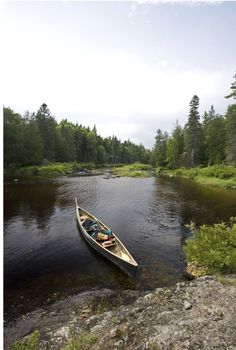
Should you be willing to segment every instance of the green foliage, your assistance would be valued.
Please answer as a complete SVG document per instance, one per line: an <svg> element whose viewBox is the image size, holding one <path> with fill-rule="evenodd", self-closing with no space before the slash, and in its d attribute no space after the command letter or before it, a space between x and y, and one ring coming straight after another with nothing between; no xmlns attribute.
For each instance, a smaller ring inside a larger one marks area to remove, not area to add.
<svg viewBox="0 0 236 350"><path fill-rule="evenodd" d="M167 150L168 134L165 132L164 134L159 128L157 131L157 134L155 138L155 145L153 150L152 159L152 164L155 166L161 167L165 167L167 164L167 156L166 154Z"/></svg>
<svg viewBox="0 0 236 350"><path fill-rule="evenodd" d="M54 117L52 116L50 111L45 103L43 104L42 104L37 113L35 118L40 134L42 140L43 148L43 158L47 159L47 160L51 161L55 160L55 152L56 130L56 122Z"/></svg>
<svg viewBox="0 0 236 350"><path fill-rule="evenodd" d="M142 144L138 145L134 144L130 140L122 142L115 136L104 138L97 134L95 125L91 131L91 128L69 122L65 119L58 124L45 103L43 104L36 114L27 112L24 118L18 114L13 112L10 108L4 108L4 159L6 168L12 165L21 166L27 165L48 164L56 161L61 163L72 162L114 165L120 163L127 163L131 164L138 161L145 163L149 163L151 154Z"/></svg>
<svg viewBox="0 0 236 350"><path fill-rule="evenodd" d="M149 341L149 349L152 350L160 350L160 348L155 342L151 341L150 343Z"/></svg>
<svg viewBox="0 0 236 350"><path fill-rule="evenodd" d="M223 284L227 285L236 286L236 278L234 277L229 277L232 275L225 275L227 276L221 275L217 275L217 280Z"/></svg>
<svg viewBox="0 0 236 350"><path fill-rule="evenodd" d="M172 133L171 137L168 138L167 143L166 157L167 163L167 167L171 169L173 169L177 168L181 165L182 161L182 157L184 150L184 135L182 127L177 123Z"/></svg>
<svg viewBox="0 0 236 350"><path fill-rule="evenodd" d="M113 168L113 172L118 175L123 177L127 176L128 177L149 177L151 174L152 166L148 164L142 164L137 162L133 164L120 167L117 167Z"/></svg>
<svg viewBox="0 0 236 350"><path fill-rule="evenodd" d="M19 341L16 341L13 346L13 350L38 350L39 348L39 341L40 333L37 331L35 331L23 339Z"/></svg>
<svg viewBox="0 0 236 350"><path fill-rule="evenodd" d="M189 226L193 234L193 238L187 240L184 247L185 254L190 267L190 272L195 271L195 275L214 274L218 273L222 274L227 273L236 273L236 218L231 218L230 224L226 225L225 223L217 224L212 226L204 225L197 229L193 223Z"/></svg>
<svg viewBox="0 0 236 350"><path fill-rule="evenodd" d="M230 89L231 87L232 92L228 95L224 97L226 98L229 98L234 97L232 98L236 99L236 74L235 72L234 79L235 79L233 83L232 82Z"/></svg>
<svg viewBox="0 0 236 350"><path fill-rule="evenodd" d="M68 174L72 172L80 169L85 167L85 164L80 164L76 162L70 163L61 163L57 162L59 163L50 163L46 165L40 166L28 166L22 167L17 170L17 175L40 175L44 176L63 175ZM86 167L87 169L91 168L90 169L94 168L94 164L93 166L86 163Z"/></svg>
<svg viewBox="0 0 236 350"><path fill-rule="evenodd" d="M202 168L198 167L189 169L190 168L180 168L176 170L172 171L172 174L181 176L185 176L191 178L195 178L200 175L207 177L214 177L222 179L228 179L234 177L236 177L236 167L232 166L220 165L213 165L215 166L211 166Z"/></svg>
<svg viewBox="0 0 236 350"><path fill-rule="evenodd" d="M205 129L204 127L205 147L205 156L207 159L209 165L218 164L224 162L225 158L226 136L226 131L225 127L226 123L223 117L215 114L211 109L207 115L205 115L204 123Z"/></svg>
<svg viewBox="0 0 236 350"><path fill-rule="evenodd" d="M65 346L60 349L63 350L88 350L92 347L91 346L95 344L98 338L96 334L92 333L90 334L86 332L82 332L79 336L75 337L73 337L71 341Z"/></svg>
<svg viewBox="0 0 236 350"><path fill-rule="evenodd" d="M22 164L25 165L35 164L39 164L42 162L43 158L43 148L42 141L37 124L34 120L30 118L26 121L24 131L23 149Z"/></svg>
<svg viewBox="0 0 236 350"><path fill-rule="evenodd" d="M23 149L24 131L24 123L22 118L19 114L15 113L9 108L4 108L4 164L14 164L21 165L22 163L23 154L24 148Z"/></svg>
<svg viewBox="0 0 236 350"><path fill-rule="evenodd" d="M190 110L187 125L186 123L184 131L185 141L185 149L186 153L185 157L186 165L192 167L196 166L200 164L203 157L203 137L202 126L200 122L200 116L198 110L199 100L198 96L194 95L190 103Z"/></svg>
<svg viewBox="0 0 236 350"><path fill-rule="evenodd" d="M200 183L214 186L219 187L224 187L228 188L236 186L236 167L232 166L220 165L216 165L207 167L200 168L202 167L190 168L181 168L174 170L167 170L169 175L181 176L193 179Z"/></svg>
<svg viewBox="0 0 236 350"><path fill-rule="evenodd" d="M151 156L151 162L153 166L170 169L175 169L182 166L192 168L192 167L219 164L223 164L236 165L236 104L229 106L226 115L222 116L216 113L213 104L208 112L204 112L202 123L198 109L199 105L199 100L198 96L194 95L190 103L190 108L187 122L183 129L177 124L170 137L165 138L162 131L158 128L154 147ZM232 93L225 98L236 97L236 74L234 74L234 81L231 86ZM230 182L226 185L230 186Z"/></svg>
<svg viewBox="0 0 236 350"><path fill-rule="evenodd" d="M229 106L226 116L226 159L228 163L235 164L236 166L236 104Z"/></svg>

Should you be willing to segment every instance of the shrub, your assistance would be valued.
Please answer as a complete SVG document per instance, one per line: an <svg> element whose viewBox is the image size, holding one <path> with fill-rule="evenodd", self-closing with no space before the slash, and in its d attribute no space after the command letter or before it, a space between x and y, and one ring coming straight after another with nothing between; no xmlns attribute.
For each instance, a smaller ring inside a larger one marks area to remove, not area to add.
<svg viewBox="0 0 236 350"><path fill-rule="evenodd" d="M148 164L144 164L136 162L136 163L128 165L123 166L121 167L117 167L113 168L113 172L120 176L137 177L149 177L151 173L152 167L152 166Z"/></svg>
<svg viewBox="0 0 236 350"><path fill-rule="evenodd" d="M39 340L40 334L37 330L27 336L23 339L19 341L16 341L13 346L13 350L35 350L39 349Z"/></svg>
<svg viewBox="0 0 236 350"><path fill-rule="evenodd" d="M194 224L190 225L193 235L193 237L185 242L184 251L185 252L189 268L188 269L189 272L195 275L215 274L218 273L222 274L227 273L236 273L236 218L231 218L230 224L226 225L225 223L217 224L211 226L203 225L198 230Z"/></svg>
<svg viewBox="0 0 236 350"><path fill-rule="evenodd" d="M97 341L97 336L94 334L90 334L86 332L82 332L79 336L75 337L73 337L71 341L65 346L60 350L89 350L93 344Z"/></svg>

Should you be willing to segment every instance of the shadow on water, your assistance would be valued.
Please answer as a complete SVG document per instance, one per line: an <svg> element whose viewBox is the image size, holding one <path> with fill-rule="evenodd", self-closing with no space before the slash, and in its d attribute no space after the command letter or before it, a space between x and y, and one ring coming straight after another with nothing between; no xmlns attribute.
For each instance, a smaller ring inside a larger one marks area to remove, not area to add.
<svg viewBox="0 0 236 350"><path fill-rule="evenodd" d="M185 262L182 247L183 241L190 234L184 225L192 220L198 224L218 222L222 220L227 221L230 216L236 215L236 192L219 190L199 185L190 180L164 177L142 179L120 178L105 180L101 175L92 177L63 177L52 180L21 179L17 182L5 178L4 199L4 306L6 319L10 319L18 315L71 294L102 287L120 289L150 290L158 287L167 286L184 279ZM83 239L77 227L74 200L75 195L78 199L79 204L100 219L116 233L139 264L137 278L131 279L91 248Z"/></svg>
<svg viewBox="0 0 236 350"><path fill-rule="evenodd" d="M54 210L56 199L56 192L58 184L52 181L34 181L36 180L26 181L26 183L23 179L20 183L8 180L4 187L4 222L7 223L13 218L20 216L25 224L30 223L33 217L37 222L39 228L43 230L46 226L54 212Z"/></svg>

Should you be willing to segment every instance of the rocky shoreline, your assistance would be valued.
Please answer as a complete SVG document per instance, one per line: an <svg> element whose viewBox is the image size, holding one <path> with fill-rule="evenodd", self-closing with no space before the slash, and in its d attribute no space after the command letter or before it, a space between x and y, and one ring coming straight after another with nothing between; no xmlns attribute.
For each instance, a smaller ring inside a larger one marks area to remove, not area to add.
<svg viewBox="0 0 236 350"><path fill-rule="evenodd" d="M172 287L159 288L142 296L138 291L125 291L118 293L109 289L102 289L84 293L56 302L44 308L40 308L6 324L4 332L5 349L12 349L15 341L23 339L36 330L39 332L38 349L76 349L76 347L66 347L73 340L79 343L81 334L93 335L93 342L89 342L88 338L84 337L80 349L108 350L115 349L139 350L146 349L158 350L167 349L173 350L193 349L220 350L225 349L236 350L236 284L222 283L212 276L204 276L191 281L181 282Z"/></svg>

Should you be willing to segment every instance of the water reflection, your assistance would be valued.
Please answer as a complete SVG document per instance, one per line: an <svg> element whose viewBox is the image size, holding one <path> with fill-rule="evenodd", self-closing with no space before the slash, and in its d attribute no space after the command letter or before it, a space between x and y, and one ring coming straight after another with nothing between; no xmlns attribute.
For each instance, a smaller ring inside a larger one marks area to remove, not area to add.
<svg viewBox="0 0 236 350"><path fill-rule="evenodd" d="M236 190L225 190L204 185L199 184L190 179L176 178L160 177L159 180L161 186L172 188L176 195L176 199L179 203L180 209L180 215L181 223L184 225L193 221L198 225L207 224L211 224L224 221L228 222L231 216L236 216Z"/></svg>
<svg viewBox="0 0 236 350"><path fill-rule="evenodd" d="M63 177L52 180L32 180L6 181L4 197L4 265L5 287L5 310L8 317L27 311L50 300L75 292L99 287L148 289L172 284L183 279L185 264L182 248L183 241L189 232L184 225L192 220L199 224L228 220L230 216L236 215L236 192L208 188L183 179L162 177L144 179L120 178L106 180L101 176L72 178ZM117 268L111 264L86 244L78 231L76 223L74 197L77 197L80 205L97 216L117 233L139 264L138 277L132 281Z"/></svg>
<svg viewBox="0 0 236 350"><path fill-rule="evenodd" d="M15 217L20 217L25 225L31 225L32 218L37 221L38 227L42 231L47 225L50 219L53 214L56 200L56 193L58 184L52 181L39 181L33 180L25 182L24 180L16 182L9 179L5 182L4 191L4 222L6 226L9 221Z"/></svg>

